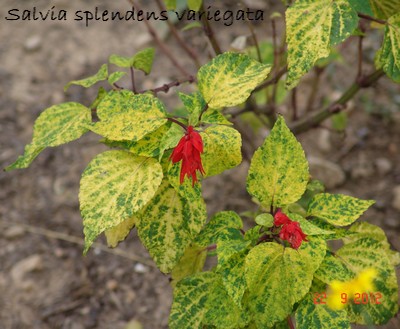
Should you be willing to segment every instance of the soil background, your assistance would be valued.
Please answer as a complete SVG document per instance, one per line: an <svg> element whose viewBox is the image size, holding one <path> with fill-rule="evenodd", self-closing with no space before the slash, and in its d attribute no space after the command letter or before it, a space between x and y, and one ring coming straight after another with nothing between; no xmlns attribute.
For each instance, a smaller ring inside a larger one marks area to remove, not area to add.
<svg viewBox="0 0 400 329"><path fill-rule="evenodd" d="M141 323L145 329L166 328L172 295L168 277L157 271L134 231L113 253L100 247L106 243L103 237L98 238L99 245L91 250L86 257L82 256L82 221L79 211L78 195L80 175L91 159L106 148L98 143L98 136L88 134L79 140L57 148L50 148L43 151L28 169L0 173L0 329L76 329L91 328L108 329L139 328L135 324ZM130 10L127 1L90 0L86 1L44 0L18 2L10 0L1 0L0 13L0 168L13 162L31 140L34 121L43 110L54 104L75 100L89 106L95 96L96 88L88 89L73 86L64 94L63 87L67 82L94 74L111 54L129 56L151 44L152 39L143 22L92 22L87 26L70 18L66 21L6 21L7 10L14 8L33 10L65 9L71 17L76 10ZM394 249L400 250L400 107L400 87L383 77L374 87L360 92L348 106L349 121L344 134L330 130L330 121L318 128L298 136L310 161L311 174L326 183L328 191L342 193L378 201L361 219L383 227ZM244 187L248 165L245 160L241 166L204 182L204 194L210 214L223 210L247 211L255 209ZM334 100L353 80L357 43L357 38L351 38L338 48L343 54L342 64L328 66L322 77L321 95L316 100L316 107ZM182 78L158 47L153 72L150 76L138 75L139 87L143 90ZM250 36L244 22L236 22L228 28L221 23L212 23L224 50L231 49L232 42L239 36ZM212 51L202 33L198 29L182 33L188 43L206 63ZM185 67L195 76L196 69L171 38L165 25L155 23L157 30ZM251 155L269 131L261 129L257 138L245 123L235 122L238 127L248 131L248 142L244 142L243 152ZM374 32L365 39L365 72L371 71L374 51L379 47L380 35ZM313 77L311 73L306 76L297 92L299 115L303 115ZM270 16L265 13L265 21L254 24L257 37L271 41ZM277 1L254 1L245 1L249 6L270 12L283 9ZM161 96L170 108L179 104L173 92ZM215 1L215 8L232 9L231 1ZM143 9L158 11L154 1L142 2ZM400 328L398 317L381 328ZM290 118L290 105L283 103L279 110ZM129 79L121 85L129 86Z"/></svg>

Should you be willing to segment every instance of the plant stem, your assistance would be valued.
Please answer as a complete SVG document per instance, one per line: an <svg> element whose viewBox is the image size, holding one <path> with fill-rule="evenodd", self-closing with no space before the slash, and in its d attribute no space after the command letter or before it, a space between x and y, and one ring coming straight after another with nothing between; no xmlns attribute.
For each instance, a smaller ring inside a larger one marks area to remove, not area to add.
<svg viewBox="0 0 400 329"><path fill-rule="evenodd" d="M387 23L387 21L385 20L378 19L374 17L361 13L358 13L358 17L372 21L376 22L380 24L386 25Z"/></svg>
<svg viewBox="0 0 400 329"><path fill-rule="evenodd" d="M270 79L265 81L254 89L252 92L253 93L254 93L263 89L266 88L266 87L277 83L280 79L287 71L287 66L285 66L278 71L274 77Z"/></svg>
<svg viewBox="0 0 400 329"><path fill-rule="evenodd" d="M156 31L153 27L149 22L148 20L143 20L144 24L145 24L148 31L151 35L156 43L177 69L184 75L187 76L191 76L189 72L180 64L170 50L166 45L159 37ZM128 0L131 4L133 6L137 8L138 9L140 9L140 7L136 5L134 0Z"/></svg>
<svg viewBox="0 0 400 329"><path fill-rule="evenodd" d="M290 329L295 329L295 327L292 320L291 316L290 315L287 317L287 321Z"/></svg>
<svg viewBox="0 0 400 329"><path fill-rule="evenodd" d="M279 60L279 54L277 42L277 36L275 18L272 18L271 21L272 28L273 46L274 60L273 67L272 69L274 73L274 77L278 83L277 75L279 71L278 72ZM275 83L273 87L271 102L274 106L276 104L277 84L277 83Z"/></svg>
<svg viewBox="0 0 400 329"><path fill-rule="evenodd" d="M166 118L166 119L174 123L179 125L180 126L186 131L187 131L187 126L179 121L173 118L169 117Z"/></svg>
<svg viewBox="0 0 400 329"><path fill-rule="evenodd" d="M134 71L133 67L130 67L131 81L132 85L132 89L133 93L137 94L135 93L137 93L135 83Z"/></svg>
<svg viewBox="0 0 400 329"><path fill-rule="evenodd" d="M293 113L292 116L292 120L295 121L298 119L297 101L297 87L293 88L291 96L291 100Z"/></svg>
<svg viewBox="0 0 400 329"><path fill-rule="evenodd" d="M197 68L200 68L201 65L196 53L193 50L193 49L188 46L183 39L172 22L170 20L166 20L167 24L172 34L178 43L184 50L194 62ZM161 11L166 10L166 8L164 4L161 0L156 0L158 6Z"/></svg>
<svg viewBox="0 0 400 329"><path fill-rule="evenodd" d="M358 64L356 80L361 79L362 75L362 53L363 41L364 37L363 36L359 36L358 41Z"/></svg>
<svg viewBox="0 0 400 329"><path fill-rule="evenodd" d="M344 92L340 98L331 104L327 107L308 116L301 119L289 126L291 130L294 134L299 134L317 126L323 121L333 115L339 112L345 108L345 104L356 95L360 89L370 87L374 83L380 79L384 74L383 70L381 69L375 71L371 74L362 78L355 82Z"/></svg>
<svg viewBox="0 0 400 329"><path fill-rule="evenodd" d="M201 18L201 20L205 34L209 40L213 49L217 56L218 55L222 53L222 51L215 37L215 34L209 22L206 17L206 15L202 15ZM201 6L200 11L206 12L205 11L204 6L204 2Z"/></svg>
<svg viewBox="0 0 400 329"><path fill-rule="evenodd" d="M202 116L207 109L209 108L207 103L202 110L199 116L199 123L201 120Z"/></svg>
<svg viewBox="0 0 400 329"><path fill-rule="evenodd" d="M245 21L250 32L254 45L256 49L257 57L259 62L262 63L262 60L261 53L257 37L256 36L252 23L247 19ZM245 10L245 5L243 1L244 0L240 0L240 4L243 10L244 8Z"/></svg>
<svg viewBox="0 0 400 329"><path fill-rule="evenodd" d="M316 66L314 69L314 78L312 82L310 95L309 95L307 103L306 108L308 111L312 111L315 100L319 87L320 78L322 73L324 69Z"/></svg>
<svg viewBox="0 0 400 329"><path fill-rule="evenodd" d="M171 87L175 87L179 86L184 83L188 82L189 83L194 83L196 80L194 76L190 76L186 79L184 79L176 81L171 82L167 84L165 84L159 87L147 90L143 90L138 92L139 93L144 93L150 91L156 94L159 92L163 92L167 93Z"/></svg>

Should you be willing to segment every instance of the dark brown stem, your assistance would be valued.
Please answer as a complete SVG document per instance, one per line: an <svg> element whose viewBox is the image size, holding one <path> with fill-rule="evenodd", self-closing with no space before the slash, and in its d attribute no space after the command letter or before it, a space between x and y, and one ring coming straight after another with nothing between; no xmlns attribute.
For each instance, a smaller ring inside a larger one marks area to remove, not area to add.
<svg viewBox="0 0 400 329"><path fill-rule="evenodd" d="M295 327L292 320L291 316L289 315L287 318L287 322L290 329L295 329Z"/></svg>
<svg viewBox="0 0 400 329"><path fill-rule="evenodd" d="M252 23L247 19L246 18L246 23L251 35L254 45L256 49L257 57L259 62L262 63L262 60L261 53L257 37L256 36ZM241 0L240 3L240 4L243 10L245 8L245 4L244 4L243 0Z"/></svg>
<svg viewBox="0 0 400 329"><path fill-rule="evenodd" d="M361 79L362 75L362 56L363 52L362 51L363 45L363 41L364 37L363 36L359 36L358 41L358 63L357 74L356 78L357 80Z"/></svg>
<svg viewBox="0 0 400 329"><path fill-rule="evenodd" d="M202 116L209 107L208 108L208 104L206 104L202 110L199 116L199 121L201 121Z"/></svg>
<svg viewBox="0 0 400 329"><path fill-rule="evenodd" d="M215 34L208 20L207 19L206 15L202 15L201 17L201 21L203 26L204 31L207 37L210 42L213 49L217 56L218 55L222 53L222 51L215 37ZM205 12L204 5L203 3L199 11L201 11Z"/></svg>
<svg viewBox="0 0 400 329"><path fill-rule="evenodd" d="M323 121L333 115L339 112L345 108L346 103L356 95L360 89L370 87L374 83L380 79L384 74L383 70L379 69L371 74L362 78L355 82L344 92L340 98L325 108L301 119L289 126L291 130L294 134L299 134L317 126Z"/></svg>
<svg viewBox="0 0 400 329"><path fill-rule="evenodd" d="M292 109L293 113L292 114L292 120L295 121L298 119L297 101L297 88L294 88L292 91L291 97Z"/></svg>
<svg viewBox="0 0 400 329"><path fill-rule="evenodd" d="M274 59L273 68L272 68L274 72L274 77L278 83L277 77L279 70L278 71L279 63L279 52L277 42L277 36L275 19L273 17L271 21L272 27L273 47ZM271 102L272 104L276 104L276 100L277 88L278 84L276 82L273 87Z"/></svg>
<svg viewBox="0 0 400 329"><path fill-rule="evenodd" d="M135 93L137 93L135 83L134 71L133 67L130 67L131 81L132 85L132 89L133 93L137 94Z"/></svg>
<svg viewBox="0 0 400 329"><path fill-rule="evenodd" d="M307 111L312 111L316 97L318 92L320 79L321 75L324 70L325 69L316 66L314 69L314 78L312 82L310 95L309 95L306 107Z"/></svg>
<svg viewBox="0 0 400 329"><path fill-rule="evenodd" d="M216 244L213 244L208 246L204 249L207 251L212 251L216 250L217 246Z"/></svg>
<svg viewBox="0 0 400 329"><path fill-rule="evenodd" d="M265 241L267 241L271 239L271 236L266 234L262 235L259 239L258 238L257 245Z"/></svg>
<svg viewBox="0 0 400 329"><path fill-rule="evenodd" d="M159 37L156 31L149 22L148 20L143 20L144 24L145 24L147 29L156 43L177 69L184 75L187 76L191 76L189 72L180 64L170 50L166 45ZM139 9L140 7L136 5L136 4L134 0L128 0L131 4L133 6Z"/></svg>
<svg viewBox="0 0 400 329"><path fill-rule="evenodd" d="M166 119L174 123L179 125L180 126L186 131L187 131L187 126L179 121L173 118L169 117L166 118Z"/></svg>
<svg viewBox="0 0 400 329"><path fill-rule="evenodd" d="M137 93L144 93L150 91L156 94L159 92L163 92L167 93L170 89L170 88L179 86L184 83L188 82L189 83L194 83L196 80L194 76L190 76L186 79L178 80L179 81L174 81L156 88L145 90L140 91Z"/></svg>
<svg viewBox="0 0 400 329"><path fill-rule="evenodd" d="M179 33L172 22L168 19L166 22L172 34L178 43L184 50L194 62L198 69L201 65L196 53L193 50L193 49L188 46ZM158 6L161 11L166 11L166 8L162 0L156 0Z"/></svg>
<svg viewBox="0 0 400 329"><path fill-rule="evenodd" d="M358 13L358 17L371 21L377 22L377 23L385 25L387 24L387 21L385 20L378 19L374 17L361 13Z"/></svg>

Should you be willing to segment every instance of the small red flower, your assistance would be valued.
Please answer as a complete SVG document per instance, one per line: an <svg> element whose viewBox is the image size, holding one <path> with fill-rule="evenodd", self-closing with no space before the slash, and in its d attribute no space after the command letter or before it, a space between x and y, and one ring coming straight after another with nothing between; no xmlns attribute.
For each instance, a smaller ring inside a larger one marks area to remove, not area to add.
<svg viewBox="0 0 400 329"><path fill-rule="evenodd" d="M282 226L279 236L281 239L289 242L292 248L297 249L302 245L302 241L307 241L307 235L303 233L299 223L295 221L290 220L288 216L279 210L274 217L274 226Z"/></svg>
<svg viewBox="0 0 400 329"><path fill-rule="evenodd" d="M182 160L181 170L180 175L180 184L182 184L184 180L185 175L192 178L192 187L197 181L196 170L198 170L201 174L205 174L205 172L202 165L200 153L203 153L203 142L200 134L193 129L193 126L188 126L184 136L182 137L177 145L173 151L170 158L174 164Z"/></svg>
<svg viewBox="0 0 400 329"><path fill-rule="evenodd" d="M276 226L280 226L288 223L291 222L287 215L282 212L280 211L282 210L278 210L274 216L274 225Z"/></svg>

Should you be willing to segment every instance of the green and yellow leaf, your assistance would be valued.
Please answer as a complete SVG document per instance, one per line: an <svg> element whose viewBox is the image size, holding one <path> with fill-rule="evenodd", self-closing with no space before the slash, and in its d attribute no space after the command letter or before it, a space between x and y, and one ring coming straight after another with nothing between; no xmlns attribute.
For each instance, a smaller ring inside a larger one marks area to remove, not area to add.
<svg viewBox="0 0 400 329"><path fill-rule="evenodd" d="M227 52L216 57L209 63L201 67L197 76L199 88L200 92L210 108L219 108L238 105L245 102L255 88L264 80L265 80L272 66L259 63L246 55L235 53Z"/></svg>
<svg viewBox="0 0 400 329"><path fill-rule="evenodd" d="M280 116L270 134L266 139L264 143L255 153L252 159L247 179L247 189L249 193L260 201L262 205L268 209L272 205L277 207L281 207L296 202L302 195L306 189L307 183L309 178L308 167L308 163L301 145L290 131L286 125L284 119Z"/></svg>
<svg viewBox="0 0 400 329"><path fill-rule="evenodd" d="M154 48L147 48L141 51L130 57L126 57L118 55L111 55L109 58L109 62L119 67L128 68L132 67L140 70L148 74L151 72L153 62L155 53Z"/></svg>
<svg viewBox="0 0 400 329"><path fill-rule="evenodd" d="M120 148L125 149L139 156L149 157L153 157L162 156L161 151L160 144L169 129L169 125L167 124L160 127L156 130L146 135L138 141L120 141L104 140L103 142L107 145L111 147L116 147Z"/></svg>
<svg viewBox="0 0 400 329"><path fill-rule="evenodd" d="M79 196L81 213L83 219L85 239L85 253L98 235L107 230L117 226L132 216L146 205L154 196L161 183L163 175L161 166L155 159L151 158L139 157L125 151L107 151L96 156L89 164L83 174L81 179Z"/></svg>
<svg viewBox="0 0 400 329"><path fill-rule="evenodd" d="M117 97L119 107L117 107L112 115L108 114L108 118L102 120L98 122L90 128L92 131L111 140L120 141L127 140L135 142L140 140L146 135L156 130L167 123L166 116L166 112L163 104L156 98L149 94L131 95L125 95ZM100 105L104 106L104 102L109 100L109 98L102 100ZM110 110L108 102L106 112ZM100 116L104 115L103 109Z"/></svg>
<svg viewBox="0 0 400 329"><path fill-rule="evenodd" d="M313 299L313 295L314 294L310 293L302 300L297 309L295 315L296 324L296 328L301 329L308 329L312 328L325 329L350 329L351 327L347 314L345 310L335 311L331 309L325 304L315 304ZM318 290L321 293L325 291L325 289Z"/></svg>
<svg viewBox="0 0 400 329"><path fill-rule="evenodd" d="M88 131L87 127L91 122L91 110L81 104L73 102L68 102L53 106L43 111L36 120L33 129L33 135L32 142L25 147L24 154L18 157L16 161L5 169L7 171L15 169L27 168L36 157L47 147L53 147L70 142L79 138Z"/></svg>
<svg viewBox="0 0 400 329"><path fill-rule="evenodd" d="M171 124L170 128L168 130L163 137L160 142L160 158L162 157L164 153L167 149L171 149L176 147L180 140L184 135L184 130L179 125L175 124Z"/></svg>
<svg viewBox="0 0 400 329"><path fill-rule="evenodd" d="M369 237L381 243L389 258L393 266L398 266L400 263L400 253L391 249L385 233L381 228L375 225L365 222L358 222L351 226L349 230L352 234L343 239L343 242L346 243L354 242L359 239Z"/></svg>
<svg viewBox="0 0 400 329"><path fill-rule="evenodd" d="M238 229L239 230L243 228L243 224L242 220L238 214L233 211L223 211L215 214L204 227L195 239L195 243L203 248L216 243L220 234L230 228Z"/></svg>
<svg viewBox="0 0 400 329"><path fill-rule="evenodd" d="M233 168L239 165L242 161L241 146L242 145L240 132L230 127L219 125L217 126L210 126L202 132L200 134L202 138L204 147L204 152L201 156L202 162L205 172L206 177L208 177L219 174L226 170Z"/></svg>
<svg viewBox="0 0 400 329"><path fill-rule="evenodd" d="M298 251L291 248L286 248L276 243L267 243L259 244L250 251L246 258L246 267L245 274L248 288L247 305L259 329L270 327L286 318L292 311L294 304L302 299L310 288L314 273L320 265L324 258L326 250L326 245L323 240L314 237L310 237L310 241L302 244Z"/></svg>
<svg viewBox="0 0 400 329"><path fill-rule="evenodd" d="M118 72L113 72L108 78L108 82L111 86L112 85L118 81L127 74L125 73L127 72L123 72L117 71Z"/></svg>
<svg viewBox="0 0 400 329"><path fill-rule="evenodd" d="M374 282L376 290L372 293L379 292L383 295L380 300L381 304L374 303L360 304L350 303L347 309L350 321L360 324L383 324L390 320L398 311L398 287L395 270L390 260L381 243L373 239L366 237L345 245L336 252L338 259L351 269L351 271L357 274L367 269L373 268L379 273ZM334 273L338 270L333 266L330 270ZM344 280L339 278L340 281Z"/></svg>
<svg viewBox="0 0 400 329"><path fill-rule="evenodd" d="M292 213L288 213L287 215L290 219L299 223L302 230L306 235L327 235L334 234L335 232L331 230L326 230L319 227L315 225L311 222L300 215Z"/></svg>
<svg viewBox="0 0 400 329"><path fill-rule="evenodd" d="M288 52L288 74L286 84L288 88L292 88L296 86L303 75L308 72L318 59L328 57L330 52L331 47L341 42L351 35L358 23L358 18L357 13L346 0L330 1L332 0L299 0L286 10L286 21Z"/></svg>
<svg viewBox="0 0 400 329"><path fill-rule="evenodd" d="M116 226L109 229L105 230L105 234L107 242L108 247L115 248L118 244L120 242L124 241L128 235L135 224L135 218L133 215L132 217L125 220Z"/></svg>
<svg viewBox="0 0 400 329"><path fill-rule="evenodd" d="M379 19L386 19L400 12L400 0L369 0L370 5L372 9L374 15L373 16ZM367 2L369 1L365 1L363 2Z"/></svg>
<svg viewBox="0 0 400 329"><path fill-rule="evenodd" d="M171 276L173 280L172 283L174 285L182 279L186 277L197 273L202 271L207 256L207 252L205 248L194 245L189 245L186 249L182 257L177 265L172 269Z"/></svg>
<svg viewBox="0 0 400 329"><path fill-rule="evenodd" d="M309 205L307 212L307 216L311 216L320 218L335 226L346 226L351 224L361 216L371 205L375 203L373 200L363 200L352 197L346 195L338 194L322 193L315 195Z"/></svg>
<svg viewBox="0 0 400 329"><path fill-rule="evenodd" d="M186 109L189 113L189 125L196 126L198 125L199 119L200 114L205 107L206 103L200 92L196 92L191 94L178 93L179 97L184 105Z"/></svg>
<svg viewBox="0 0 400 329"><path fill-rule="evenodd" d="M103 96L101 100L97 106L97 109L96 113L100 120L106 120L112 117L112 116L120 114L126 112L130 108L135 101L135 94L131 91L127 90L123 90L119 91L112 90Z"/></svg>
<svg viewBox="0 0 400 329"><path fill-rule="evenodd" d="M218 328L231 329L241 328L245 324L244 315L240 308L234 303L227 293L222 283L222 279L217 274L210 272L203 272L181 280L174 289L174 299L171 310L169 321L169 328L174 329L202 329L204 325L214 326Z"/></svg>
<svg viewBox="0 0 400 329"><path fill-rule="evenodd" d="M108 68L107 64L103 64L99 70L96 74L87 78L79 80L75 80L70 82L64 87L64 91L67 91L70 86L73 85L78 85L86 88L90 87L96 83L100 81L106 80L108 77Z"/></svg>
<svg viewBox="0 0 400 329"><path fill-rule="evenodd" d="M201 119L201 123L208 124L227 125L233 125L220 111L216 109L207 109L207 111L203 114Z"/></svg>
<svg viewBox="0 0 400 329"><path fill-rule="evenodd" d="M192 194L179 194L169 183L165 178L154 198L138 215L138 219L136 225L140 239L149 252L159 268L164 273L172 272L171 271L181 259L186 249L201 229L206 219L206 211L204 201L201 196L201 191L198 189L192 189Z"/></svg>
<svg viewBox="0 0 400 329"><path fill-rule="evenodd" d="M382 46L377 54L377 58L376 61L380 67L381 65L383 70L395 83L400 83L400 13L396 14L388 19L388 23L385 28L385 33L383 42Z"/></svg>
<svg viewBox="0 0 400 329"><path fill-rule="evenodd" d="M238 234L234 235L230 234L230 236L220 235L217 240L217 246L218 264L216 270L221 276L223 283L228 294L239 307L246 288L245 271L245 263L246 257L250 249L251 241L246 241L238 231Z"/></svg>
<svg viewBox="0 0 400 329"><path fill-rule="evenodd" d="M318 269L315 273L315 278L329 285L333 280L344 281L349 281L353 279L356 275L347 265L343 263L341 259L337 257L331 252L327 251L326 255L323 261Z"/></svg>

